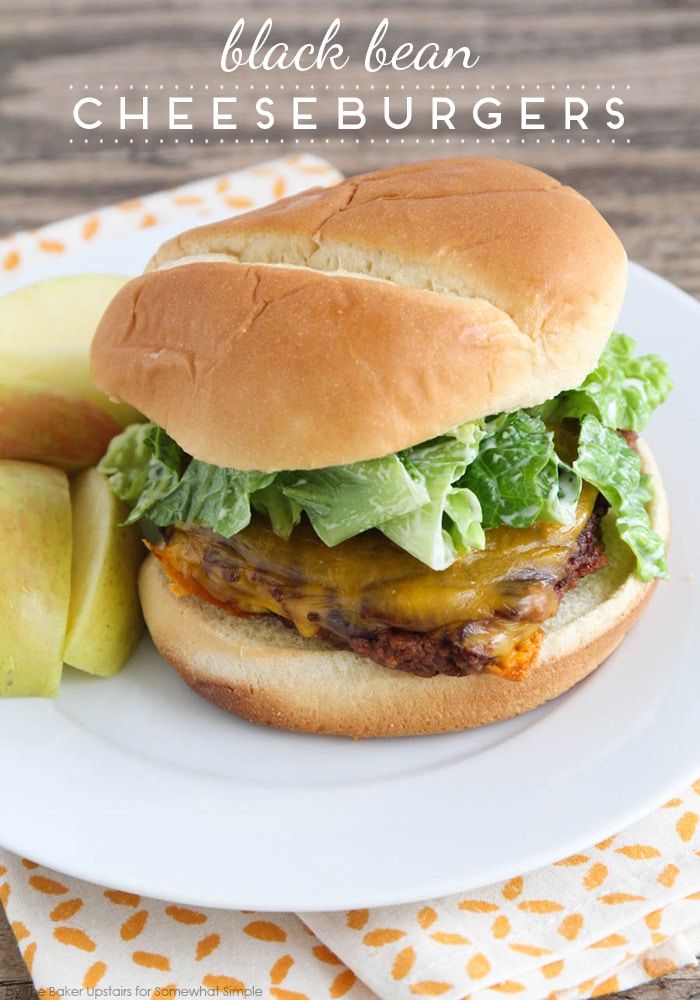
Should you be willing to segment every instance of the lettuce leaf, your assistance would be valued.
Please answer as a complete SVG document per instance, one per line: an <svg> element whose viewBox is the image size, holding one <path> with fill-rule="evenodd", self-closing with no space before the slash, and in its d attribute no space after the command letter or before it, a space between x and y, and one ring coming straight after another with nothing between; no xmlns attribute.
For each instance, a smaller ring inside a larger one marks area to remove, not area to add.
<svg viewBox="0 0 700 1000"><path fill-rule="evenodd" d="M390 518L405 514L428 502L430 498L422 477L413 475L411 469L397 453L383 458L320 469L279 473L274 487L296 506L305 511L318 536L329 546L333 546Z"/></svg>
<svg viewBox="0 0 700 1000"><path fill-rule="evenodd" d="M435 569L445 569L461 554L472 548L483 548L485 541L479 501L472 491L465 487L456 485L478 453L479 443L483 435L483 421L474 421L456 428L453 433L407 450L403 459L412 466L415 475L421 478L428 495L427 502L402 515L381 522L378 527L389 539L421 561Z"/></svg>
<svg viewBox="0 0 700 1000"><path fill-rule="evenodd" d="M609 502L616 515L616 527L621 537L630 547L636 558L638 575L644 582L656 577L667 577L664 540L652 529L646 505L654 497L649 485L649 477L641 472L641 461L638 453L629 446L623 437L605 426L594 415L586 415L581 422L578 456L573 464L577 472L587 481L596 486Z"/></svg>
<svg viewBox="0 0 700 1000"><path fill-rule="evenodd" d="M614 334L595 368L578 388L565 392L541 406L467 422L432 440L383 458L322 469L271 473L220 468L186 456L164 430L151 423L134 425L112 440L99 468L108 476L114 492L133 505L129 523L144 517L159 526L179 523L205 525L228 537L247 526L254 510L267 516L275 533L286 539L305 514L322 540L331 546L373 527L433 569L443 570L467 550L485 546L484 530L501 525L525 528L537 520L572 523L584 478L598 487L614 508L620 533L635 552L642 579L665 574L663 541L652 533L645 507L649 497L648 483L639 470L639 458L614 428L639 430L671 388L665 364L653 355L634 359L631 338ZM578 456L568 465L557 453L551 424L573 416L581 422Z"/></svg>
<svg viewBox="0 0 700 1000"><path fill-rule="evenodd" d="M641 432L648 423L654 409L665 400L672 386L666 363L656 354L634 356L635 342L629 337L615 332L609 340L595 368L591 371L578 388L563 392L537 409L545 421L557 423L569 417L580 419L588 414L594 415L604 427Z"/></svg>
<svg viewBox="0 0 700 1000"><path fill-rule="evenodd" d="M247 526L251 518L251 495L270 484L274 478L274 474L258 472L247 472L218 467L192 459L173 489L159 497L155 507L149 502L148 507L140 512L137 507L132 514L148 515L158 525L181 523L211 526L214 531L225 536L232 536Z"/></svg>
<svg viewBox="0 0 700 1000"><path fill-rule="evenodd" d="M482 424L478 420L432 442L380 459L315 470L263 473L221 468L186 457L164 430L151 423L133 425L113 439L99 467L109 478L113 491L133 505L128 524L145 517L160 526L176 523L204 524L229 537L249 524L252 509L267 515L276 534L287 539L304 511L320 538L330 547L374 526L433 568L445 568L466 549L485 544L478 500L466 489L452 486L477 453Z"/></svg>
<svg viewBox="0 0 700 1000"><path fill-rule="evenodd" d="M153 432L156 425L147 422L131 425L118 435L111 439L106 453L99 463L99 470L108 477L112 492L121 499L133 506L137 504L140 498L147 491L147 476L152 453L146 442ZM138 520L138 515L130 520Z"/></svg>
<svg viewBox="0 0 700 1000"><path fill-rule="evenodd" d="M99 469L108 476L113 491L123 499L134 504L126 523L133 523L145 516L158 526L180 523L207 524L218 533L230 536L243 529L251 521L250 493L269 485L275 474L225 469L192 459L188 463L182 451L163 429L152 423L132 425L111 441L106 454L99 464ZM134 502L134 492L140 485L141 491Z"/></svg>
<svg viewBox="0 0 700 1000"><path fill-rule="evenodd" d="M268 517L274 533L284 539L288 539L296 525L300 522L303 511L302 507L284 494L273 480L273 482L257 490L251 497L251 508L261 514Z"/></svg>
<svg viewBox="0 0 700 1000"><path fill-rule="evenodd" d="M186 457L165 431L153 424L134 425L113 440L99 468L108 476L116 493L133 504L129 523L145 516L158 526L179 523L206 525L229 537L248 525L253 509L267 515L275 532L286 539L304 512L319 536L329 547L370 528L377 528L398 545L434 569L444 569L468 549L485 545L484 528L500 523L528 525L539 516L571 520L581 483L569 468L566 473L553 448L552 437L540 419L521 412L489 420L465 423L436 439L380 459L314 470L261 473L222 468ZM579 487L562 491L563 478Z"/></svg>
<svg viewBox="0 0 700 1000"><path fill-rule="evenodd" d="M486 423L486 433L481 442L478 455L468 468L461 484L469 489L480 499L483 515L483 527L490 528L502 524L512 527L526 527L539 519L569 523L573 521L581 486L580 477L561 461L554 448L553 432L549 431L540 417L521 410L489 419Z"/></svg>

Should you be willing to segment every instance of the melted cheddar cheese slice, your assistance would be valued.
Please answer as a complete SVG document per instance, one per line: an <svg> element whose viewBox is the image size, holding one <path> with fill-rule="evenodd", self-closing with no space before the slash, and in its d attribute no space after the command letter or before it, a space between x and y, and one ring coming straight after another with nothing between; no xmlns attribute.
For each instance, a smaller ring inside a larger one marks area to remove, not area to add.
<svg viewBox="0 0 700 1000"><path fill-rule="evenodd" d="M373 646L385 630L431 637L437 642L456 643L470 664L460 673L482 668L512 678L522 677L538 651L542 623L557 613L559 598L555 585L566 576L567 563L592 512L597 491L585 485L572 525L538 522L527 528L500 527L486 531L486 548L469 552L443 571L431 570L373 530L330 548L303 522L286 541L274 535L264 518L254 517L248 528L229 539L200 527L168 529L163 545L155 550L177 594L192 593L239 615L274 613L307 637L321 635L373 658ZM412 666L383 660L384 664L410 670Z"/></svg>

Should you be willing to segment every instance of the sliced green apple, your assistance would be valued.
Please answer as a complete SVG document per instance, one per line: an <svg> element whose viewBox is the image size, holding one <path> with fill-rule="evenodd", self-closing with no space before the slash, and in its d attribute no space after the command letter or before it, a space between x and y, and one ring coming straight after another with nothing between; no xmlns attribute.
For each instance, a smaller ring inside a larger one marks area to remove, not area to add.
<svg viewBox="0 0 700 1000"><path fill-rule="evenodd" d="M62 672L63 650L69 605L71 568L71 515L69 485L66 474L61 470L27 462L0 460L0 521L3 533L3 567L0 576L0 696L53 696L57 693Z"/></svg>
<svg viewBox="0 0 700 1000"><path fill-rule="evenodd" d="M0 297L0 458L25 459L57 466L71 471L96 463L105 451L109 440L127 424L140 418L133 408L113 402L95 386L89 364L89 348L96 326L110 300L127 279L121 276L97 274L79 274L48 279L22 288Z"/></svg>
<svg viewBox="0 0 700 1000"><path fill-rule="evenodd" d="M93 674L110 677L126 664L144 629L137 589L138 571L146 551L137 525L122 526L130 509L112 493L105 477L93 467L77 473L72 479L70 487L73 519L73 553L70 606L63 659L69 665Z"/></svg>

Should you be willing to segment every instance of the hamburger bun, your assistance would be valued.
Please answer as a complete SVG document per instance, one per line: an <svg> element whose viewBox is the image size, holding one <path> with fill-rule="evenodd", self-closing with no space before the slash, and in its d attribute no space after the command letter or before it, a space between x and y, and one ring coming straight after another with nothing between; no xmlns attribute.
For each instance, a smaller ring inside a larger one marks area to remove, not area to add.
<svg viewBox="0 0 700 1000"><path fill-rule="evenodd" d="M604 534L609 566L582 579L561 601L558 615L544 624L546 634L536 662L524 680L508 680L490 673L424 678L382 666L318 639L305 639L272 617L239 618L195 596L175 597L158 561L151 554L142 566L139 585L144 614L156 647L196 693L230 712L255 723L306 733L342 735L353 738L426 735L474 728L522 714L562 694L595 670L615 649L651 599L656 580L645 584L636 576L633 555L604 520ZM649 448L639 441L645 471L651 473L655 495L650 511L652 527L668 540L669 512L661 478Z"/></svg>
<svg viewBox="0 0 700 1000"><path fill-rule="evenodd" d="M185 452L204 463L245 471L312 470L379 458L430 440L467 421L536 405L580 384L596 364L613 330L626 288L627 260L622 244L596 209L583 196L537 170L512 162L476 157L416 163L349 179L331 188L313 189L241 216L196 228L162 245L143 273L117 293L98 327L91 350L96 384L111 397L126 400L166 431ZM422 677L383 666L317 638L303 638L271 614L236 617L196 596L174 596L155 557L146 559L139 584L144 613L156 646L195 691L235 714L258 723L307 732L359 737L437 733L484 725L527 711L570 688L608 657L647 602L655 585L636 578L632 556L611 532L611 565L585 578L565 596L526 678L515 682L484 671L461 676ZM653 525L665 534L668 516L658 476Z"/></svg>

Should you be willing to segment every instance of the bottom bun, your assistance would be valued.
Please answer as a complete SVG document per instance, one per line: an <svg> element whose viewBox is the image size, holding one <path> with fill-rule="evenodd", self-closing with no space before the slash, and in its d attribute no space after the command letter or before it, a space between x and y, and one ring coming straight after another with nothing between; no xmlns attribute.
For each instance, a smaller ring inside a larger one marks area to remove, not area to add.
<svg viewBox="0 0 700 1000"><path fill-rule="evenodd" d="M387 668L318 639L305 639L270 615L240 619L194 596L174 597L159 562L151 555L144 561L140 578L140 593L145 618L156 647L196 693L230 712L258 724L308 733L343 735L354 738L423 735L474 728L522 714L564 693L598 667L615 649L650 599L656 582L644 583L634 574L634 557L615 532L608 516L602 524L609 564L605 569L587 576L562 599L558 615L544 625L546 634L536 661L524 681L510 681L486 672L462 677L439 676L424 678ZM641 447L645 470L652 474L656 497L650 510L653 527L667 539L669 530L668 508L660 477L648 449Z"/></svg>

